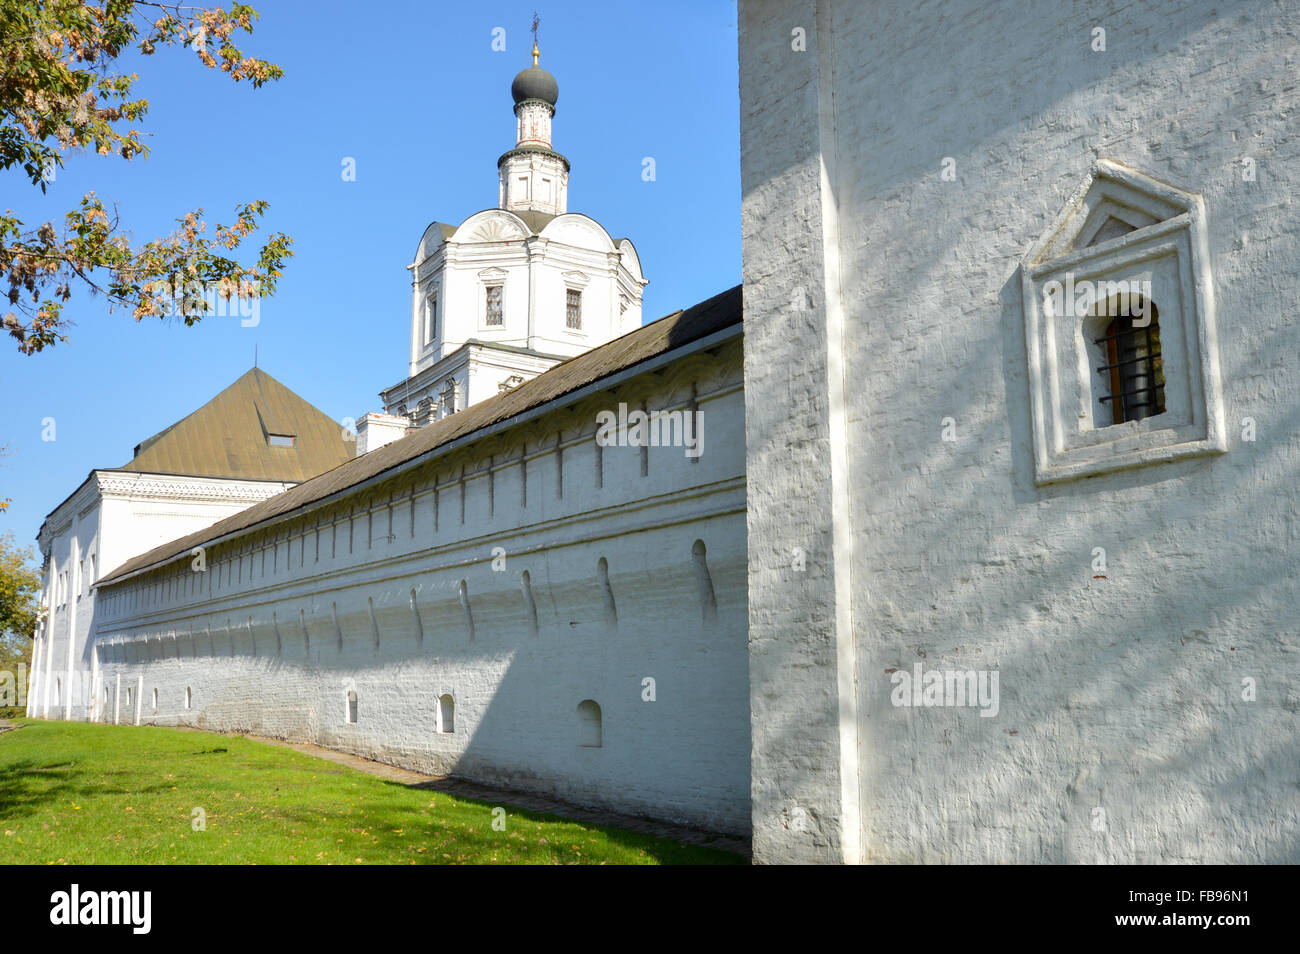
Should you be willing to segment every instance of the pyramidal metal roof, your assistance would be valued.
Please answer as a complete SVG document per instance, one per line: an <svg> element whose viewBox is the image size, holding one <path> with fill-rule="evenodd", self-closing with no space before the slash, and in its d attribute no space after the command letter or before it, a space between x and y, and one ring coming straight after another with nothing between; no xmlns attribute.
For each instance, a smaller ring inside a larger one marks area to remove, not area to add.
<svg viewBox="0 0 1300 954"><path fill-rule="evenodd" d="M211 477L302 482L339 465L352 457L353 448L343 437L343 426L259 368L253 368L193 413L139 444L131 461L119 469L127 471ZM270 441L273 434L282 439L278 443L292 446L277 446Z"/></svg>
<svg viewBox="0 0 1300 954"><path fill-rule="evenodd" d="M546 405L611 376L670 353L679 348L732 328L739 334L743 326L742 287L738 285L707 300L646 325L566 361L511 390L482 401L369 452L205 528L165 544L129 560L105 575L97 585L111 584L187 553L195 547L284 517L462 441Z"/></svg>

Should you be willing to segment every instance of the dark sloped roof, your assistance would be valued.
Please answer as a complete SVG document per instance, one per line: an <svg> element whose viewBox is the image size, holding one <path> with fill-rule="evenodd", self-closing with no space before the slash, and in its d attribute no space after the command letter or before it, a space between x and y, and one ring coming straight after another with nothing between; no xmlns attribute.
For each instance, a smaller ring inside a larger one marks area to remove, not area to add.
<svg viewBox="0 0 1300 954"><path fill-rule="evenodd" d="M196 411L138 445L134 458L120 469L126 471L259 480L300 482L337 466L350 458L353 448L344 438L341 425L260 369L254 367ZM271 446L267 439L270 434L293 436L293 447Z"/></svg>
<svg viewBox="0 0 1300 954"><path fill-rule="evenodd" d="M101 579L100 586L190 552L194 547L277 518L331 496L486 427L508 419L681 346L742 322L742 286L737 286L710 299L649 324L562 363L518 387L428 425L403 438L358 457L212 525L147 552L124 563Z"/></svg>

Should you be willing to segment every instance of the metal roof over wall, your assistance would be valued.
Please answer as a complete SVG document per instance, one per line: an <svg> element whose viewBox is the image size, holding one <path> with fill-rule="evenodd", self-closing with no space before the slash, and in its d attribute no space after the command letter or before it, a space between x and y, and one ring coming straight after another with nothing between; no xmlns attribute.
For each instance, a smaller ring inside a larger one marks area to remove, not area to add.
<svg viewBox="0 0 1300 954"><path fill-rule="evenodd" d="M512 390L483 401L419 429L401 439L360 456L210 526L131 559L101 579L102 586L188 553L195 547L271 521L339 493L447 445L661 355L742 322L742 289L739 285L701 303L651 323L564 362Z"/></svg>

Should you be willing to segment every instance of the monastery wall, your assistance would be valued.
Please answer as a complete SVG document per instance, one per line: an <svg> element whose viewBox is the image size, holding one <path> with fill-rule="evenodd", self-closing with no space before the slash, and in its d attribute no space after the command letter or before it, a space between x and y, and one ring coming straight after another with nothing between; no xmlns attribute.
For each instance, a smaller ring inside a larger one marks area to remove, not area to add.
<svg viewBox="0 0 1300 954"><path fill-rule="evenodd" d="M284 519L208 546L201 573L190 556L101 588L98 653L104 720L198 727L308 741L429 773L450 774L735 833L749 830L749 740L743 391L740 338L735 335L708 349L632 376L514 426L450 447ZM595 440L597 413L620 405L698 411L703 422L704 454L691 459L682 447L599 447ZM589 700L600 708L600 745L593 742Z"/></svg>

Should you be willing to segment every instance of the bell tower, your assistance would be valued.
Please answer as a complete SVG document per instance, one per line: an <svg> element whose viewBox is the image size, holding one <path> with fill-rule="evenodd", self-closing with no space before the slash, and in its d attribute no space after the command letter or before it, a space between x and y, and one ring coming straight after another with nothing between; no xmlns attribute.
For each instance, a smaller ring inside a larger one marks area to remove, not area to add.
<svg viewBox="0 0 1300 954"><path fill-rule="evenodd" d="M558 85L553 75L539 66L538 21L535 16L532 29L534 36L533 65L517 74L511 88L517 125L516 147L501 156L498 161L499 183L499 208L517 212L538 212L553 216L567 213L567 192L570 164L567 158L552 149L552 122L558 97Z"/></svg>

